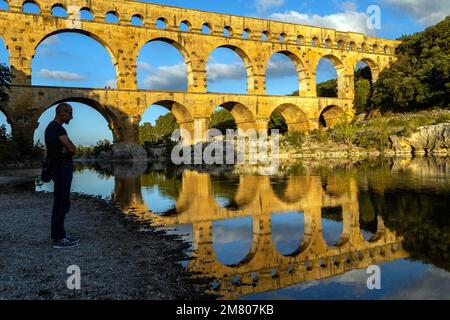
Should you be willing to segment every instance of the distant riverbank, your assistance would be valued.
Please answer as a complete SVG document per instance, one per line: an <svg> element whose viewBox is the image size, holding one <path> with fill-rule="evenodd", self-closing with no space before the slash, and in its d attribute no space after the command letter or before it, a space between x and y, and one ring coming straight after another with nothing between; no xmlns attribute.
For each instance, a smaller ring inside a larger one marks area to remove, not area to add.
<svg viewBox="0 0 450 320"><path fill-rule="evenodd" d="M184 253L189 245L178 238L128 219L124 215L114 204L99 198L72 193L72 206L66 220L66 230L82 239L76 248L56 250L52 248L49 236L50 220L53 195L49 193L34 192L34 181L24 182L34 175L30 171L26 179L22 171L22 178L13 179L12 175L0 178L0 248L2 255L0 262L0 299L169 299L197 299L208 298L199 280L195 280L178 262L187 258ZM81 271L81 290L69 290L65 284L69 276L66 272L70 265L79 266Z"/></svg>

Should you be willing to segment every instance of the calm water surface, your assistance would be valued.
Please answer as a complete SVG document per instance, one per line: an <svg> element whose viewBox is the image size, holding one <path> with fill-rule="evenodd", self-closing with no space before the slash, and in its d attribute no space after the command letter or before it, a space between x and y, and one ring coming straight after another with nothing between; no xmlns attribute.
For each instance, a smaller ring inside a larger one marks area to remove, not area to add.
<svg viewBox="0 0 450 320"><path fill-rule="evenodd" d="M443 159L388 159L332 167L297 165L273 176L238 173L206 173L191 169L171 168L150 168L145 164L123 165L106 168L91 165L77 166L71 191L103 196L118 203L128 212L143 221L150 221L180 235L191 242L193 260L183 262L184 267L217 278L211 287L226 299L450 299L450 161ZM371 265L379 265L381 272L381 290L368 290L366 268ZM52 184L37 184L36 191L52 191Z"/></svg>

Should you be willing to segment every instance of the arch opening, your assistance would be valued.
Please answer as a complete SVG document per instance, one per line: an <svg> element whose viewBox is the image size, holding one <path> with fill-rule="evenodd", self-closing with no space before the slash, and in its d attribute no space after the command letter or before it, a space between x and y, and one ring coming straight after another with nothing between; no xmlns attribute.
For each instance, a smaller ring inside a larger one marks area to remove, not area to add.
<svg viewBox="0 0 450 320"><path fill-rule="evenodd" d="M119 17L117 12L113 11L108 11L105 17L105 22L114 24L118 24L119 22Z"/></svg>
<svg viewBox="0 0 450 320"><path fill-rule="evenodd" d="M344 114L344 111L338 106L329 106L325 108L324 108L320 115L319 119L319 123L320 127L326 127L324 128L332 127L335 125Z"/></svg>
<svg viewBox="0 0 450 320"><path fill-rule="evenodd" d="M322 235L325 242L328 246L338 246L342 245L345 241L343 234L344 230L343 221L343 214L342 207L323 207L321 211L322 211Z"/></svg>
<svg viewBox="0 0 450 320"><path fill-rule="evenodd" d="M180 31L186 32L190 32L192 28L192 26L190 22L186 20L183 20L180 24Z"/></svg>
<svg viewBox="0 0 450 320"><path fill-rule="evenodd" d="M355 98L354 102L356 111L358 113L364 113L368 110L369 106L369 99L372 93L373 83L376 79L378 77L379 71L377 64L373 60L365 58L361 60L357 63L355 67L354 78Z"/></svg>
<svg viewBox="0 0 450 320"><path fill-rule="evenodd" d="M206 68L207 90L209 92L221 92L243 94L253 91L255 86L253 72L253 65L250 59L246 53L238 47L230 45L222 45L213 50L209 56Z"/></svg>
<svg viewBox="0 0 450 320"><path fill-rule="evenodd" d="M233 29L229 26L225 26L223 29L223 36L228 37L232 37L233 35Z"/></svg>
<svg viewBox="0 0 450 320"><path fill-rule="evenodd" d="M41 12L39 5L35 2L31 0L26 0L28 1L24 1L22 5L22 11L23 13L34 14L40 14Z"/></svg>
<svg viewBox="0 0 450 320"><path fill-rule="evenodd" d="M305 248L304 237L304 217L303 213L294 211L295 212L283 212L271 213L271 237L277 251L284 256L294 256L302 252Z"/></svg>
<svg viewBox="0 0 450 320"><path fill-rule="evenodd" d="M0 109L0 139L6 138L6 137L11 135L12 133L12 129L9 117L7 115L4 111Z"/></svg>
<svg viewBox="0 0 450 320"><path fill-rule="evenodd" d="M130 21L130 25L136 26L140 26L140 27L144 26L144 20L143 16L139 14L136 14L132 16Z"/></svg>
<svg viewBox="0 0 450 320"><path fill-rule="evenodd" d="M162 17L157 19L155 25L157 29L167 29L168 25L168 20L165 18Z"/></svg>
<svg viewBox="0 0 450 320"><path fill-rule="evenodd" d="M256 130L256 124L254 116L250 110L245 106L237 102L227 102L217 107L212 114L210 123L209 127L214 128L220 130L223 135L227 134L227 129L235 130L238 129L244 134L250 130Z"/></svg>
<svg viewBox="0 0 450 320"><path fill-rule="evenodd" d="M94 19L94 15L91 9L86 7L84 7L80 9L80 15L79 13L80 19L80 20L93 21Z"/></svg>
<svg viewBox="0 0 450 320"><path fill-rule="evenodd" d="M144 174L140 177L141 185L141 192L143 200L147 208L151 210L152 212L162 216L168 216L177 213L176 203L182 191L182 184L181 177L171 172L157 172L153 171Z"/></svg>
<svg viewBox="0 0 450 320"><path fill-rule="evenodd" d="M253 222L251 217L243 217L241 218L236 218L227 220L215 221L212 224L212 234L213 242L212 246L218 261L226 266L235 267L244 264L250 260L252 256L253 234Z"/></svg>
<svg viewBox="0 0 450 320"><path fill-rule="evenodd" d="M269 95L293 95L298 96L301 90L305 90L307 85L305 81L307 77L307 71L299 57L291 52L287 51L280 51L273 54L268 61L266 67L266 93Z"/></svg>
<svg viewBox="0 0 450 320"><path fill-rule="evenodd" d="M155 38L148 42L140 49L137 61L137 79L138 89L169 91L187 91L189 86L193 86L193 78L191 62L187 52L178 42L168 38Z"/></svg>
<svg viewBox="0 0 450 320"><path fill-rule="evenodd" d="M309 122L307 117L305 113L298 107L292 104L283 104L274 109L271 115L269 123L269 130L274 129L278 129L280 133L285 133L289 131L307 132L309 129Z"/></svg>
<svg viewBox="0 0 450 320"><path fill-rule="evenodd" d="M344 96L345 87L344 80L344 67L342 63L339 59L332 55L324 55L319 61L316 68L316 87L317 97L339 97Z"/></svg>
<svg viewBox="0 0 450 320"><path fill-rule="evenodd" d="M215 198L216 204L222 208L230 210L235 210L239 208L235 202L235 198L237 194L239 185L239 177L234 175L224 175L210 175L211 181L212 192Z"/></svg>
<svg viewBox="0 0 450 320"><path fill-rule="evenodd" d="M251 31L249 28L245 28L243 31L242 38L245 39L250 39Z"/></svg>
<svg viewBox="0 0 450 320"><path fill-rule="evenodd" d="M38 142L45 143L45 130L48 124L54 119L56 107L59 103L65 102L71 104L73 111L73 118L69 124L64 126L75 145L85 147L91 147L100 144L106 146L121 139L119 131L120 125L118 118L107 108L96 101L88 98L76 97L69 97L53 103L43 110L32 119L36 127L34 134L34 143ZM76 152L80 154L88 150L82 148Z"/></svg>
<svg viewBox="0 0 450 320"><path fill-rule="evenodd" d="M55 4L54 6L53 4L51 11L51 15L57 17L66 18L68 15L66 8L61 4Z"/></svg>
<svg viewBox="0 0 450 320"><path fill-rule="evenodd" d="M172 133L178 129L186 129L192 134L191 130L193 129L193 118L188 109L179 103L169 100L156 101L144 111L141 117L139 128L139 143L149 146L167 141L171 139Z"/></svg>
<svg viewBox="0 0 450 320"><path fill-rule="evenodd" d="M81 30L62 29L47 35L40 41L36 47L31 64L32 68L31 80L33 85L73 87L95 88L116 87L116 76L118 72L116 65L116 60L111 51L105 43L95 35Z"/></svg>
<svg viewBox="0 0 450 320"><path fill-rule="evenodd" d="M205 23L202 25L201 32L204 34L209 34L207 35L211 34L212 29L210 24L209 23Z"/></svg>

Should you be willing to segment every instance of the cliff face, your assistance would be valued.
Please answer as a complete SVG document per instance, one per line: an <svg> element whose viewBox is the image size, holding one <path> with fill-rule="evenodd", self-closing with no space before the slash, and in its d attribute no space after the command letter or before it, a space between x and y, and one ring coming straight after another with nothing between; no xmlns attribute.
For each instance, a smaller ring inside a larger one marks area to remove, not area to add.
<svg viewBox="0 0 450 320"><path fill-rule="evenodd" d="M441 124L419 127L417 132L413 133L410 137L406 138L399 137L394 135L390 137L393 148L397 154L408 154L425 155L429 154L440 155L450 155L450 123L441 123Z"/></svg>

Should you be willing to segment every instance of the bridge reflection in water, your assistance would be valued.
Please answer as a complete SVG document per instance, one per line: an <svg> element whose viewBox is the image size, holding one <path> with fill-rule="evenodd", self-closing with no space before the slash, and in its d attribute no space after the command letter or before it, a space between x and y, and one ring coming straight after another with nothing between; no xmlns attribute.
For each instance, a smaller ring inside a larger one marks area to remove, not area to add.
<svg viewBox="0 0 450 320"><path fill-rule="evenodd" d="M380 215L376 219L376 231L370 239L365 239L360 227L359 214L358 191L356 182L353 178L341 179L330 177L325 181L320 176L292 176L287 179L285 188L282 192L274 190L269 176L241 175L233 199L225 206L219 205L210 174L184 170L178 191L173 192L174 207L161 214L152 212L144 201L141 189L148 182L141 176L115 177L115 190L112 199L121 205L125 210L140 220L167 227L191 224L193 228L194 254L187 267L191 271L214 277L220 282L216 289L225 299L283 288L302 282L322 279L342 274L354 269L366 268L370 265L407 257L407 253L402 247L402 238L386 228ZM235 265L225 265L219 261L213 247L213 222L249 216L252 220L253 236L251 248L246 257ZM302 241L297 250L288 255L282 255L275 245L272 236L271 215L281 212L303 212L304 227ZM342 207L342 233L338 242L334 245L327 245L322 232L322 221L324 209Z"/></svg>

